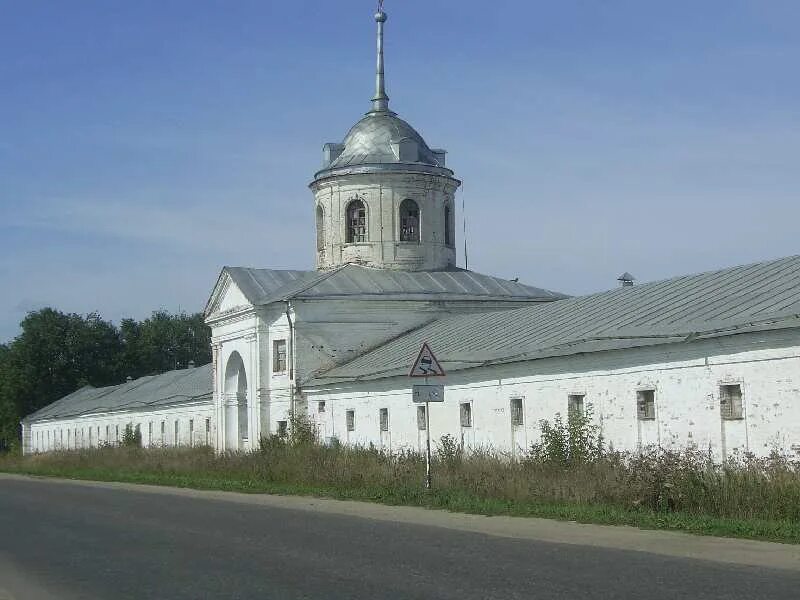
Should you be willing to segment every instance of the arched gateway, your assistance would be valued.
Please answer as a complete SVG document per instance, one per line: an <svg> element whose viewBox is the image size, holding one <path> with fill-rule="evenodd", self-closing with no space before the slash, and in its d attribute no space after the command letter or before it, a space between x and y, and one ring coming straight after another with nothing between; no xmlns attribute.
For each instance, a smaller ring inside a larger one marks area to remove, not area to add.
<svg viewBox="0 0 800 600"><path fill-rule="evenodd" d="M225 448L230 449L244 449L249 437L249 430L247 384L247 376L241 355L237 352L233 352L228 360L225 372L224 402L225 428Z"/></svg>

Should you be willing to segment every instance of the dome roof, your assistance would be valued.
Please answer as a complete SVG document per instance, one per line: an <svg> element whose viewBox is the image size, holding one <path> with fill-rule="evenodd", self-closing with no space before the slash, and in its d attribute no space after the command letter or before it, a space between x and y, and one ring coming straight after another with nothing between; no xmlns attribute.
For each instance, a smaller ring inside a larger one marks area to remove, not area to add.
<svg viewBox="0 0 800 600"><path fill-rule="evenodd" d="M341 154L326 167L330 169L359 165L394 163L418 163L438 167L444 167L444 152L431 150L418 132L409 124L391 112L370 112L351 128L340 147Z"/></svg>
<svg viewBox="0 0 800 600"><path fill-rule="evenodd" d="M327 143L323 149L324 157L322 170L315 173L315 181L345 172L401 171L406 170L429 172L452 177L453 172L445 167L446 151L431 149L415 129L389 109L389 100L385 85L383 41L384 27L387 17L380 3L375 19L378 24L377 64L375 86L375 95L372 100L372 110L352 127L342 143Z"/></svg>

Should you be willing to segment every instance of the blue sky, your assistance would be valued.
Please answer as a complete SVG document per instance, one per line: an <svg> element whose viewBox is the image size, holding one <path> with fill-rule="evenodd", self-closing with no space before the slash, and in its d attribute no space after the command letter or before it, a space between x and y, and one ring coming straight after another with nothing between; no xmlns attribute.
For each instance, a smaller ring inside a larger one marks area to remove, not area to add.
<svg viewBox="0 0 800 600"><path fill-rule="evenodd" d="M517 1L387 0L387 78L393 109L414 125L432 146L448 148L450 165L464 184L471 269L575 294L608 289L626 269L644 281L800 253L800 82L796 75L800 57L800 3L793 1ZM0 311L0 342L13 338L26 312L46 305L82 313L97 311L109 319L146 316L154 309L200 311L223 265L313 269L313 198L306 186L320 163L322 143L339 140L370 105L374 65L374 2L357 0L260 1L86 0L79 2L5 0L0 31Z"/></svg>

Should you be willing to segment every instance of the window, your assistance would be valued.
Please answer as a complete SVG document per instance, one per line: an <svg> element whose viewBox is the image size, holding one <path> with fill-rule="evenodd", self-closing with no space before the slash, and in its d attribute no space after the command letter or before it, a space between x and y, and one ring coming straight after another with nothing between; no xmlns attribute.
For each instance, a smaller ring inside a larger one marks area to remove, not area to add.
<svg viewBox="0 0 800 600"><path fill-rule="evenodd" d="M119 435L119 427L117 424L115 427L115 440L118 444L120 440Z"/></svg>
<svg viewBox="0 0 800 600"><path fill-rule="evenodd" d="M287 421L279 421L277 422L278 428L278 435L281 437L286 437L287 435L288 429L288 425Z"/></svg>
<svg viewBox="0 0 800 600"><path fill-rule="evenodd" d="M426 407L423 405L419 405L417 408L417 427L419 431L425 431L427 428L426 411Z"/></svg>
<svg viewBox="0 0 800 600"><path fill-rule="evenodd" d="M510 402L511 422L513 426L520 426L524 425L523 402L522 398L512 398Z"/></svg>
<svg viewBox="0 0 800 600"><path fill-rule="evenodd" d="M189 423L189 444L191 448L193 446L194 426L194 420L190 418Z"/></svg>
<svg viewBox="0 0 800 600"><path fill-rule="evenodd" d="M731 385L720 385L720 409L722 418L726 420L736 420L743 419L743 406L741 385L737 384Z"/></svg>
<svg viewBox="0 0 800 600"><path fill-rule="evenodd" d="M449 205L446 205L444 211L444 236L445 244L449 246L454 245L453 240L452 230L452 226L451 222L452 220L451 209Z"/></svg>
<svg viewBox="0 0 800 600"><path fill-rule="evenodd" d="M153 423L149 421L148 426L148 446L152 445L153 427Z"/></svg>
<svg viewBox="0 0 800 600"><path fill-rule="evenodd" d="M319 401L318 404L318 413L325 413L326 411L326 402L324 401Z"/></svg>
<svg viewBox="0 0 800 600"><path fill-rule="evenodd" d="M655 390L641 390L637 392L637 414L639 420L655 420Z"/></svg>
<svg viewBox="0 0 800 600"><path fill-rule="evenodd" d="M325 249L325 234L324 211L323 207L320 205L318 205L316 211L317 242L317 250L321 251Z"/></svg>
<svg viewBox="0 0 800 600"><path fill-rule="evenodd" d="M174 446L178 446L179 436L179 421L175 419L174 424Z"/></svg>
<svg viewBox="0 0 800 600"><path fill-rule="evenodd" d="M380 432L387 432L389 429L389 412L388 408L381 408L379 410Z"/></svg>
<svg viewBox="0 0 800 600"><path fill-rule="evenodd" d="M160 428L160 433L162 447L165 443L165 421L161 421Z"/></svg>
<svg viewBox="0 0 800 600"><path fill-rule="evenodd" d="M273 344L273 373L285 373L287 369L287 347L286 340L275 340Z"/></svg>
<svg viewBox="0 0 800 600"><path fill-rule="evenodd" d="M355 410L346 410L346 428L349 433L355 430Z"/></svg>
<svg viewBox="0 0 800 600"><path fill-rule="evenodd" d="M466 402L460 404L460 419L461 427L467 428L472 427L472 420L471 403Z"/></svg>
<svg viewBox="0 0 800 600"><path fill-rule="evenodd" d="M367 241L366 213L366 209L362 200L356 197L348 204L346 212L346 243L363 243Z"/></svg>
<svg viewBox="0 0 800 600"><path fill-rule="evenodd" d="M416 202L410 199L404 199L400 206L400 242L420 242L420 233L419 229L420 221L419 208Z"/></svg>
<svg viewBox="0 0 800 600"><path fill-rule="evenodd" d="M205 442L206 446L208 446L210 441L210 432L211 426L210 419L207 418L205 421Z"/></svg>
<svg viewBox="0 0 800 600"><path fill-rule="evenodd" d="M582 394L572 394L568 396L567 416L569 420L584 416L584 402L585 396Z"/></svg>
<svg viewBox="0 0 800 600"><path fill-rule="evenodd" d="M109 426L110 425L106 425L105 430L105 440L107 444L110 439Z"/></svg>
<svg viewBox="0 0 800 600"><path fill-rule="evenodd" d="M136 424L134 429L135 435L139 445L141 445L141 426L140 424Z"/></svg>

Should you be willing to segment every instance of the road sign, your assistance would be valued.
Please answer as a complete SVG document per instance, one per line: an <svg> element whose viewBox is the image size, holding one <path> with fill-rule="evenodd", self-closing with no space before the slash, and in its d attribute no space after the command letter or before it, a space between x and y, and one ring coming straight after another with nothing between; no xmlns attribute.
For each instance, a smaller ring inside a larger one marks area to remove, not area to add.
<svg viewBox="0 0 800 600"><path fill-rule="evenodd" d="M426 385L413 385L413 403L444 402L444 385Z"/></svg>
<svg viewBox="0 0 800 600"><path fill-rule="evenodd" d="M409 374L410 377L442 377L446 375L444 370L429 347L427 343L424 343L414 364Z"/></svg>

